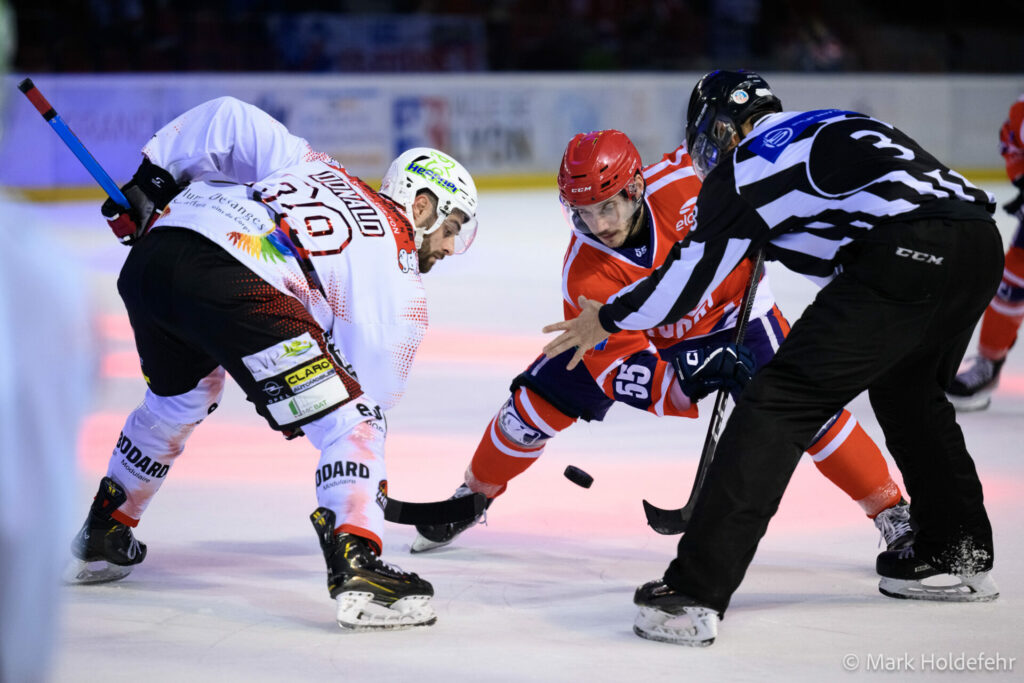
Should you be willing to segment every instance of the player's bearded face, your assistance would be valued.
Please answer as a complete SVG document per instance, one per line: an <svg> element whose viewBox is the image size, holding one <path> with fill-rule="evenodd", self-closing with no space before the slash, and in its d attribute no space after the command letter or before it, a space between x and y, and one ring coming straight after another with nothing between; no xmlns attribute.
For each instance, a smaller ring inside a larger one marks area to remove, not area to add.
<svg viewBox="0 0 1024 683"><path fill-rule="evenodd" d="M574 211L584 223L589 231L606 246L614 248L621 247L626 241L635 228L639 206L639 202L630 198L623 192L600 203L576 207Z"/></svg>
<svg viewBox="0 0 1024 683"><path fill-rule="evenodd" d="M428 273L436 262L455 252L455 239L461 230L462 224L462 214L458 210L450 214L437 229L430 233L425 234L418 252L419 268L420 273ZM432 225L436 220L438 214L433 213L428 219L423 220L424 226Z"/></svg>

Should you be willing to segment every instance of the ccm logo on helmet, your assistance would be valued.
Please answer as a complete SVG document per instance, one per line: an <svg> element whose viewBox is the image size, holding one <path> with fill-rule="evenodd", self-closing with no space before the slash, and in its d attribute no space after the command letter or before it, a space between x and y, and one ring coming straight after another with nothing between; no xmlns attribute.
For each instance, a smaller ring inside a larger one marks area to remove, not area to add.
<svg viewBox="0 0 1024 683"><path fill-rule="evenodd" d="M573 188L569 191L572 193L582 193L590 191L592 186L587 186L585 187L577 188Z"/></svg>

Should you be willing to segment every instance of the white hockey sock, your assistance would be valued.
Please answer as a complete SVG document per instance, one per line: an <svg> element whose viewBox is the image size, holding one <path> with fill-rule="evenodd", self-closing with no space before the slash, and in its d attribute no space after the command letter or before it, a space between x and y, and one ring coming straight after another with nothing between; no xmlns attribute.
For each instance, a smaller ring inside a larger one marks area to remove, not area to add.
<svg viewBox="0 0 1024 683"><path fill-rule="evenodd" d="M343 406L323 417L303 426L303 431L321 453L315 477L318 504L335 512L338 531L356 534L368 539L383 549L384 507L386 500L386 472L384 452L386 432L386 423L372 403L360 400Z"/></svg>
<svg viewBox="0 0 1024 683"><path fill-rule="evenodd" d="M108 464L107 475L123 486L128 499L118 510L119 516L138 521L151 500L162 484L171 466L184 447L195 426L215 407L222 394L224 382L224 370L218 369L202 380L193 391L174 397L161 397L147 391L144 402L128 416Z"/></svg>

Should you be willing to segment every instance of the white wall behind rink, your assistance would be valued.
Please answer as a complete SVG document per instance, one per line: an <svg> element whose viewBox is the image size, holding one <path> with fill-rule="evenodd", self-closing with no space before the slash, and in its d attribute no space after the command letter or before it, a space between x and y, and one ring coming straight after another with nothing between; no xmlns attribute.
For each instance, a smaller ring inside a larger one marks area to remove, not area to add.
<svg viewBox="0 0 1024 683"><path fill-rule="evenodd" d="M15 75L8 77L5 131L0 146L0 184L38 190L90 186L91 178L15 86L28 75L93 154L118 183L126 181L139 163L139 149L156 129L187 108L213 97L229 94L262 107L321 150L332 154L358 175L378 179L394 155L409 147L421 145L441 148L458 157L478 178L512 184L553 180L565 143L577 132L616 127L631 135L649 164L682 140L686 102L699 73L657 74L521 74L320 75L268 74ZM997 173L1003 166L997 150L998 131L1009 106L1024 89L1024 76L953 75L774 74L764 73L787 109L840 108L868 113L900 127L947 164L965 173Z"/></svg>

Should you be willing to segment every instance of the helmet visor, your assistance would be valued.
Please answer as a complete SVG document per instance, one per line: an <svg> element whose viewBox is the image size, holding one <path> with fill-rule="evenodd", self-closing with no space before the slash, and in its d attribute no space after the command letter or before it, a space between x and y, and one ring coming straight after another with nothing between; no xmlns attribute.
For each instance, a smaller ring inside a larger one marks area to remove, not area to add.
<svg viewBox="0 0 1024 683"><path fill-rule="evenodd" d="M616 194L602 201L591 204L571 204L560 195L559 199L564 213L571 224L575 229L584 234L597 237L596 231L600 232L602 228L613 228L617 226L627 227L632 221L642 204L639 197L631 199L625 190L621 190Z"/></svg>
<svg viewBox="0 0 1024 683"><path fill-rule="evenodd" d="M455 254L461 254L468 250L475 239L477 232L478 222L474 215L461 224L461 228L455 238Z"/></svg>
<svg viewBox="0 0 1024 683"><path fill-rule="evenodd" d="M466 217L466 213L461 208L446 212L440 208L434 223L428 228L422 231L422 235L430 235L439 230L444 230L450 236L454 231L454 239L453 254L461 254L468 250L475 239L477 232L478 223L475 216Z"/></svg>
<svg viewBox="0 0 1024 683"><path fill-rule="evenodd" d="M738 137L735 127L729 119L708 117L698 128L691 147L689 151L697 176L703 181L707 176L720 162L723 157L733 148Z"/></svg>

